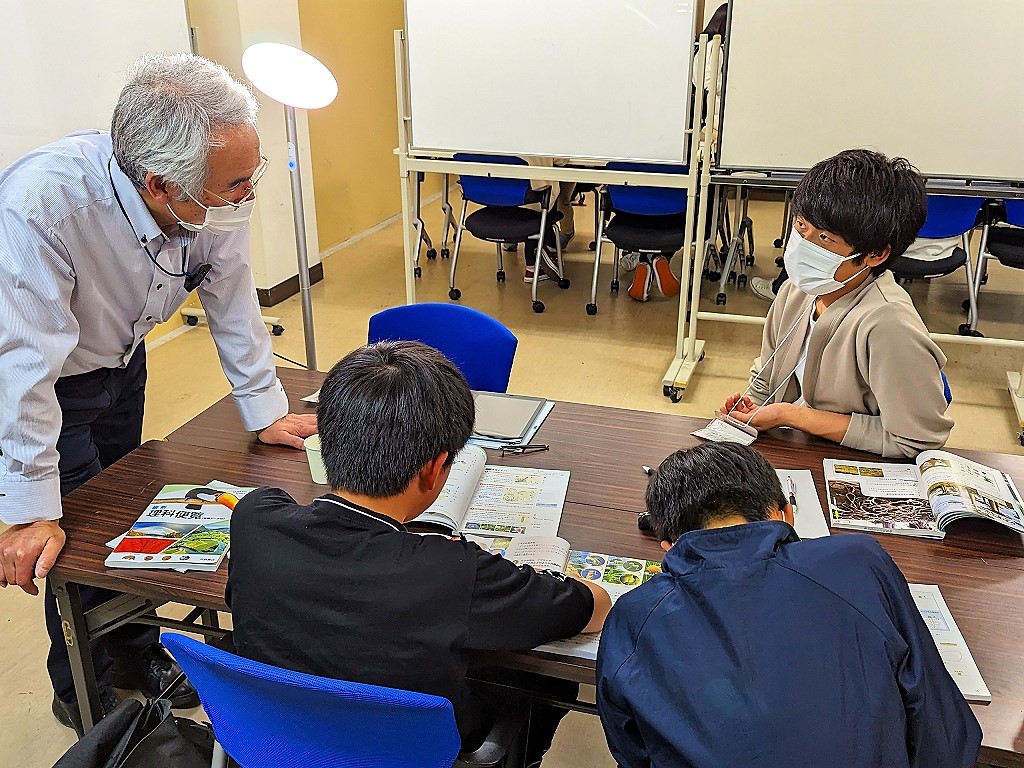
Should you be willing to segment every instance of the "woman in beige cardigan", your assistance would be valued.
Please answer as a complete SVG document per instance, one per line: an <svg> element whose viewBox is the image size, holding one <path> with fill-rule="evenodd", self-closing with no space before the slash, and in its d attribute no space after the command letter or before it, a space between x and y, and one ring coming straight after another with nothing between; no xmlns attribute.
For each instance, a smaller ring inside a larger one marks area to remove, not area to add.
<svg viewBox="0 0 1024 768"><path fill-rule="evenodd" d="M889 457L913 457L923 450L943 446L954 423L948 415L941 372L946 359L930 337L908 294L895 281L887 266L913 242L926 217L926 198L923 179L904 158L892 159L868 150L848 150L813 167L794 191L795 224L784 255L790 281L782 287L768 314L759 358L755 360L747 392L729 396L722 410L760 430L786 425L848 446Z"/></svg>

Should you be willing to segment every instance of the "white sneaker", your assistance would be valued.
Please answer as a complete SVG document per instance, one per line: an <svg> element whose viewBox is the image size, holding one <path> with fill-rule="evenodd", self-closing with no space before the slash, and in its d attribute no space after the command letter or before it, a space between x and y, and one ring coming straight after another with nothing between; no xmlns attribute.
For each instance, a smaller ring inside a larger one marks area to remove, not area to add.
<svg viewBox="0 0 1024 768"><path fill-rule="evenodd" d="M775 300L775 295L772 290L772 280L760 277L752 277L749 282L749 286L752 292L758 297L771 302Z"/></svg>
<svg viewBox="0 0 1024 768"><path fill-rule="evenodd" d="M635 270L640 260L640 254L636 252L623 252L620 256L619 263L621 271L628 272Z"/></svg>

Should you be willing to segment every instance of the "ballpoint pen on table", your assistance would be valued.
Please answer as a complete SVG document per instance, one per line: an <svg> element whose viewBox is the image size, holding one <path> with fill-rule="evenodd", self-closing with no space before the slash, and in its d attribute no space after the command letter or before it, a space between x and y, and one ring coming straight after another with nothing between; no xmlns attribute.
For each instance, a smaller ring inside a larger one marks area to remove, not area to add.
<svg viewBox="0 0 1024 768"><path fill-rule="evenodd" d="M650 475L654 474L653 473L653 469L649 466L645 465L641 465L641 467L645 474Z"/></svg>
<svg viewBox="0 0 1024 768"><path fill-rule="evenodd" d="M545 444L526 444L528 445L514 446L506 446L501 448L501 454L506 455L510 454L517 455L549 450L549 445Z"/></svg>
<svg viewBox="0 0 1024 768"><path fill-rule="evenodd" d="M789 501L795 516L797 509L797 503L795 483L791 477L787 477L788 495L789 493Z"/></svg>

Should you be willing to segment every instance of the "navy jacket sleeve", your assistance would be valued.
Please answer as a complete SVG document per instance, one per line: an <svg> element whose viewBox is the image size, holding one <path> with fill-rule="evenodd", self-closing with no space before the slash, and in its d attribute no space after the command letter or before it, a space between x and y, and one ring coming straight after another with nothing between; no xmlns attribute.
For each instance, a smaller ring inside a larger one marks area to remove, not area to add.
<svg viewBox="0 0 1024 768"><path fill-rule="evenodd" d="M628 694L632 689L629 668L629 661L634 651L635 637L630 627L632 611L628 610L625 601L621 601L612 612L602 632L597 661L597 703L600 717L610 751L620 768L647 768L651 765L647 748L635 718Z"/></svg>
<svg viewBox="0 0 1024 768"><path fill-rule="evenodd" d="M897 679L903 697L907 720L907 744L909 763L912 768L928 768L932 766L975 766L983 733L970 707L946 669L928 629L915 604L904 576L888 556L884 555L889 567L885 585L893 623L906 645L906 650L897 670Z"/></svg>

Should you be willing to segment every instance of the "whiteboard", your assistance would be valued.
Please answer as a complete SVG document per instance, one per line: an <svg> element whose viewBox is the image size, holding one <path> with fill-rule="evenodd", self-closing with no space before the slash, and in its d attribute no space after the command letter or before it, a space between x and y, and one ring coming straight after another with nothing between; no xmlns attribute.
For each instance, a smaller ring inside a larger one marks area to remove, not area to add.
<svg viewBox="0 0 1024 768"><path fill-rule="evenodd" d="M684 161L694 34L694 0L406 0L406 34L413 148L575 158L628 159L679 163Z"/></svg>
<svg viewBox="0 0 1024 768"><path fill-rule="evenodd" d="M732 0L719 166L765 170L808 169L818 161L850 147L872 147L891 156L905 156L926 175L971 179L1024 180L1024 3L1017 0L811 0Z"/></svg>
<svg viewBox="0 0 1024 768"><path fill-rule="evenodd" d="M190 51L190 40L184 0L0 0L0 47L3 63L3 75L0 79L0 170L32 149L56 140L73 131L94 128L108 130L114 105L124 83L127 67L145 52Z"/></svg>

